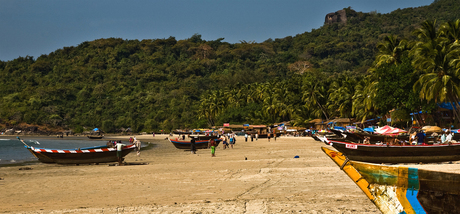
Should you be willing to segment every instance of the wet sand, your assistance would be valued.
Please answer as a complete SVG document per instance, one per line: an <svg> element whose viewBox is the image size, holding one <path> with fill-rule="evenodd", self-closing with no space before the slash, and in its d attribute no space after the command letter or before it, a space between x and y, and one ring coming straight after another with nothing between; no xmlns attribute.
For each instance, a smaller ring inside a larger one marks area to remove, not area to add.
<svg viewBox="0 0 460 214"><path fill-rule="evenodd" d="M136 164L146 163L143 165L109 166L109 164L92 165L74 165L38 164L26 166L32 169L24 170L25 166L0 167L0 197L2 201L0 205L0 213L224 213L381 213L375 206L347 176L319 148L326 145L307 137L282 137L270 142L266 139L245 143L243 137L238 137L234 149L223 150L220 144L216 150L216 157L211 157L210 150L200 150L194 155L187 151L177 149L166 139L167 135L156 135L154 142L158 144L153 149L141 151L139 158L134 152L126 156L125 162ZM460 164L416 165L420 168L459 172ZM135 136L143 142L154 141L151 135ZM130 136L119 137L124 140Z"/></svg>

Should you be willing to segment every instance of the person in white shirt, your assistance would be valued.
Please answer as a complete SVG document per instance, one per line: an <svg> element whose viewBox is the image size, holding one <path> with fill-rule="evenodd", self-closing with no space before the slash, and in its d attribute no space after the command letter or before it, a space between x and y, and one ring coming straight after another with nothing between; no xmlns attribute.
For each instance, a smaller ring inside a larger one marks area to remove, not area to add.
<svg viewBox="0 0 460 214"><path fill-rule="evenodd" d="M117 149L117 157L119 166L123 165L122 164L123 159L122 156L122 151L124 146L127 146L124 144L120 142L122 141L119 141L119 143L118 141L116 145Z"/></svg>
<svg viewBox="0 0 460 214"><path fill-rule="evenodd" d="M452 139L452 132L451 134L448 130L447 133L445 144L446 142L447 144L451 143Z"/></svg>
<svg viewBox="0 0 460 214"><path fill-rule="evenodd" d="M446 132L444 132L441 136L441 143L444 144L446 143L447 137Z"/></svg>

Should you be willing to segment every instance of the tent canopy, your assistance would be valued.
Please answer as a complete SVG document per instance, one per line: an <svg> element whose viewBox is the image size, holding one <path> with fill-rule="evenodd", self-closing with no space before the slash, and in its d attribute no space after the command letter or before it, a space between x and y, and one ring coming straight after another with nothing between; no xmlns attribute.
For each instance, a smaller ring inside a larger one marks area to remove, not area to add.
<svg viewBox="0 0 460 214"><path fill-rule="evenodd" d="M362 130L369 132L375 132L375 130L371 127L367 127L369 128L365 128Z"/></svg>
<svg viewBox="0 0 460 214"><path fill-rule="evenodd" d="M375 130L376 133L384 135L397 135L401 133L407 133L407 131L397 128L396 128L386 125L386 126L378 128L379 129Z"/></svg>

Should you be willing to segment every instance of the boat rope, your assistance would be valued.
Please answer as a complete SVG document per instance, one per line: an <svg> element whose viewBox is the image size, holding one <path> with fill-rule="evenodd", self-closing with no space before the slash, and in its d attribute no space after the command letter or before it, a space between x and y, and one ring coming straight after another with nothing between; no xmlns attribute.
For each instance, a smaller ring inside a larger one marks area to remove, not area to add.
<svg viewBox="0 0 460 214"><path fill-rule="evenodd" d="M341 170L343 170L343 169L348 162L349 161L348 157L347 157L344 162L340 167Z"/></svg>

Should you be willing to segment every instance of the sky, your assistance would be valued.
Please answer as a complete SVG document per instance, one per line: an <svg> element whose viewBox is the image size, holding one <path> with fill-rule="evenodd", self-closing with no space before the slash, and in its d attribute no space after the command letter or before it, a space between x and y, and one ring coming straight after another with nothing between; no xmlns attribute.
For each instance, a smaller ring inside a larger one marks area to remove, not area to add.
<svg viewBox="0 0 460 214"><path fill-rule="evenodd" d="M419 7L431 4L435 0L281 0L134 0L0 0L0 61L8 61L20 57L31 56L36 58L43 54L48 54L64 47L77 46L83 42L103 38L142 39L162 39L172 36L179 40L186 39L196 34L200 34L204 40L215 40L223 37L225 42L236 43L243 41L260 43L268 39L282 38L304 33L323 26L326 14L349 7L359 12L368 12L389 13L399 8Z"/></svg>

